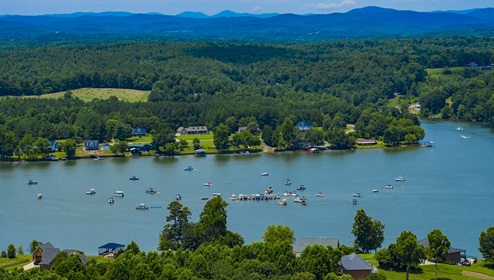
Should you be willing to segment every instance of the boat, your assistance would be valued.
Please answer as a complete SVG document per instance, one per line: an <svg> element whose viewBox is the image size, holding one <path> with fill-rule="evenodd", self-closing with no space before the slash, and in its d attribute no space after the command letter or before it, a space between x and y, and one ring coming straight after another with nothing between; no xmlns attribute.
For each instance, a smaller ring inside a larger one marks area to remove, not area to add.
<svg viewBox="0 0 494 280"><path fill-rule="evenodd" d="M177 194L176 196L176 200L179 201L182 199L180 194Z"/></svg>
<svg viewBox="0 0 494 280"><path fill-rule="evenodd" d="M383 188L388 189L393 189L393 186L391 185L387 185Z"/></svg>
<svg viewBox="0 0 494 280"><path fill-rule="evenodd" d="M215 197L221 196L221 193L213 193L212 196Z"/></svg>
<svg viewBox="0 0 494 280"><path fill-rule="evenodd" d="M137 211L138 210L148 210L149 207L146 205L142 203L136 206Z"/></svg>
<svg viewBox="0 0 494 280"><path fill-rule="evenodd" d="M203 184L204 186L211 187L213 184L211 182L207 182Z"/></svg>
<svg viewBox="0 0 494 280"><path fill-rule="evenodd" d="M95 189L92 188L90 189L85 193L88 195L92 195L96 194L96 193Z"/></svg>
<svg viewBox="0 0 494 280"><path fill-rule="evenodd" d="M29 185L37 185L38 183L39 182L29 179L27 183Z"/></svg>
<svg viewBox="0 0 494 280"><path fill-rule="evenodd" d="M144 192L146 193L151 194L155 194L158 192L153 188L149 188Z"/></svg>
<svg viewBox="0 0 494 280"><path fill-rule="evenodd" d="M295 203L302 203L306 200L302 197L296 197L294 200Z"/></svg>
<svg viewBox="0 0 494 280"><path fill-rule="evenodd" d="M311 148L307 150L309 151L307 152L314 153L319 153L319 149L317 148Z"/></svg>
<svg viewBox="0 0 494 280"><path fill-rule="evenodd" d="M356 192L358 193L354 193L353 196L354 197L363 197L363 194Z"/></svg>
<svg viewBox="0 0 494 280"><path fill-rule="evenodd" d="M401 176L400 176L396 178L395 177L395 181L405 181L405 176L403 175Z"/></svg>
<svg viewBox="0 0 494 280"><path fill-rule="evenodd" d="M373 189L372 192L375 193L379 192L379 190L377 189Z"/></svg>
<svg viewBox="0 0 494 280"><path fill-rule="evenodd" d="M114 202L114 198L112 197L111 197L108 199L108 203L111 204L115 203Z"/></svg>
<svg viewBox="0 0 494 280"><path fill-rule="evenodd" d="M302 201L301 205L306 206L307 206L307 204L305 200L303 201Z"/></svg>
<svg viewBox="0 0 494 280"><path fill-rule="evenodd" d="M232 194L230 198L229 199L234 201L238 199L238 196L236 194Z"/></svg>
<svg viewBox="0 0 494 280"><path fill-rule="evenodd" d="M267 172L263 172L262 171L261 176L269 176L269 173Z"/></svg>
<svg viewBox="0 0 494 280"><path fill-rule="evenodd" d="M139 180L139 178L135 176L133 176L128 179L130 180Z"/></svg>
<svg viewBox="0 0 494 280"><path fill-rule="evenodd" d="M201 200L208 200L210 198L206 197L202 197Z"/></svg>
<svg viewBox="0 0 494 280"><path fill-rule="evenodd" d="M124 192L122 191L115 191L115 192L111 194L111 196L116 197L124 197Z"/></svg>
<svg viewBox="0 0 494 280"><path fill-rule="evenodd" d="M191 166L186 166L184 169L184 171L191 171L195 169Z"/></svg>
<svg viewBox="0 0 494 280"><path fill-rule="evenodd" d="M357 199L353 199L352 202L353 205L356 205L357 203Z"/></svg>
<svg viewBox="0 0 494 280"><path fill-rule="evenodd" d="M292 184L290 180L291 179L287 179L287 182L286 180L285 185L287 185L287 186Z"/></svg>
<svg viewBox="0 0 494 280"><path fill-rule="evenodd" d="M287 200L285 199L278 201L278 204L284 206L288 205L287 204Z"/></svg>
<svg viewBox="0 0 494 280"><path fill-rule="evenodd" d="M470 137L465 135L461 135L459 136L465 139L469 139Z"/></svg>
<svg viewBox="0 0 494 280"><path fill-rule="evenodd" d="M456 128L456 130L461 131L465 130L460 126Z"/></svg>
<svg viewBox="0 0 494 280"><path fill-rule="evenodd" d="M307 188L303 185L301 185L297 187L297 190L304 190Z"/></svg>
<svg viewBox="0 0 494 280"><path fill-rule="evenodd" d="M42 194L40 193L38 193L37 196L38 199L42 199Z"/></svg>
<svg viewBox="0 0 494 280"><path fill-rule="evenodd" d="M272 187L268 187L265 191L265 194L272 194L273 192L273 188Z"/></svg>
<svg viewBox="0 0 494 280"><path fill-rule="evenodd" d="M316 195L316 197L324 197L324 194L322 192L318 192Z"/></svg>

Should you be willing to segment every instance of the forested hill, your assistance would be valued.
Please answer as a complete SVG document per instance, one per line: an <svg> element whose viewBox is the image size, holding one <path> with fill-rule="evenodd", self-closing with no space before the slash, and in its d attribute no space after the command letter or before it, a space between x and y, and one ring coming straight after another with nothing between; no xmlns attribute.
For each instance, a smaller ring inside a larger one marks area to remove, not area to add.
<svg viewBox="0 0 494 280"><path fill-rule="evenodd" d="M421 36L433 34L449 34L453 33L486 34L494 28L494 8L479 9L464 13L444 12L422 12L404 11L374 7L367 7L346 12L318 15L273 14L261 16L247 14L223 13L210 17L198 16L194 13L185 13L175 16L156 14L108 13L95 14L91 13L80 13L68 15L23 16L11 15L0 16L0 37L4 42L23 41L62 41L80 36L87 40L92 39L86 35L92 35L98 38L102 35L126 36L132 38L148 37L173 40L202 40L206 38L211 40L290 41L301 42L356 38L410 36Z"/></svg>

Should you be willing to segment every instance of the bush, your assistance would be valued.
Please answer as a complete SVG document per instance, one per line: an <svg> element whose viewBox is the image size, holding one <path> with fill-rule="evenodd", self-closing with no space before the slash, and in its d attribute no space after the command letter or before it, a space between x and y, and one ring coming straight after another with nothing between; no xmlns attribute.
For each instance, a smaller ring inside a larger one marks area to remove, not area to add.
<svg viewBox="0 0 494 280"><path fill-rule="evenodd" d="M7 251L7 254L8 258L12 258L11 259L16 257L16 249L14 245L13 244L9 244Z"/></svg>
<svg viewBox="0 0 494 280"><path fill-rule="evenodd" d="M0 257L2 258L6 258L7 256L7 255L6 251L2 250L4 251L1 251Z"/></svg>

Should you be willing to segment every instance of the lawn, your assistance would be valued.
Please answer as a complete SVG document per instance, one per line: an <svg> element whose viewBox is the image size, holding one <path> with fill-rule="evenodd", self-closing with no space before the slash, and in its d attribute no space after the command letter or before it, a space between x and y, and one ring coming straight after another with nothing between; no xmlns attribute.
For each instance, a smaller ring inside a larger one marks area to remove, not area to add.
<svg viewBox="0 0 494 280"><path fill-rule="evenodd" d="M24 254L12 259L8 258L0 258L0 268L6 269L21 268L32 261L32 258L30 254Z"/></svg>
<svg viewBox="0 0 494 280"><path fill-rule="evenodd" d="M94 99L107 99L111 96L116 96L120 101L135 102L145 102L147 99L150 93L149 91L145 91L129 89L100 88L83 88L81 89L71 90L73 96L78 98L86 102L88 102ZM44 94L39 97L43 98L62 98L66 92L65 91L49 94Z"/></svg>
<svg viewBox="0 0 494 280"><path fill-rule="evenodd" d="M449 68L434 68L426 69L427 73L429 78L443 78L456 77L457 75L461 75L463 71L466 68L462 67L453 67ZM444 72L446 69L452 72L450 73L452 74L444 74Z"/></svg>

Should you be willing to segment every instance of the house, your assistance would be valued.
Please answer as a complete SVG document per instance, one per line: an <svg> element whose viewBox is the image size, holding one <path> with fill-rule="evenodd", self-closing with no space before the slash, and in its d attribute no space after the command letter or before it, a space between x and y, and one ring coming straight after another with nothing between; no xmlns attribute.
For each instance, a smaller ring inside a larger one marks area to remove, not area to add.
<svg viewBox="0 0 494 280"><path fill-rule="evenodd" d="M479 66L476 62L471 62L466 65L468 67L475 68Z"/></svg>
<svg viewBox="0 0 494 280"><path fill-rule="evenodd" d="M132 136L139 136L139 137L147 135L146 134L146 130L145 128L141 128L137 127L138 128L133 128L132 132Z"/></svg>
<svg viewBox="0 0 494 280"><path fill-rule="evenodd" d="M342 273L352 276L353 279L362 279L368 277L373 272L373 268L363 259L355 253L350 254L352 255L343 256L341 259L341 265Z"/></svg>
<svg viewBox="0 0 494 280"><path fill-rule="evenodd" d="M104 151L110 150L110 145L108 143L104 143L103 145L102 143L102 150L106 150Z"/></svg>
<svg viewBox="0 0 494 280"><path fill-rule="evenodd" d="M185 128L183 127L179 127L177 130L177 134L183 135L190 134L207 134L209 131L207 127L208 126L193 126Z"/></svg>
<svg viewBox="0 0 494 280"><path fill-rule="evenodd" d="M356 141L357 145L374 145L378 143L378 141L377 140L369 139L364 139L362 140L358 140Z"/></svg>
<svg viewBox="0 0 494 280"><path fill-rule="evenodd" d="M46 269L50 269L56 256L62 251L58 248L56 248L49 242L45 243L40 243L40 246L33 252L33 256L34 264ZM87 265L89 262L85 255L75 250L70 249L66 249L61 252L65 252L68 254L79 254L80 258L83 265Z"/></svg>
<svg viewBox="0 0 494 280"><path fill-rule="evenodd" d="M126 246L122 244L114 243L108 243L99 247L98 248L98 254L102 256L114 256L120 249L124 250Z"/></svg>
<svg viewBox="0 0 494 280"><path fill-rule="evenodd" d="M84 140L84 149L87 150L99 150L99 140Z"/></svg>
<svg viewBox="0 0 494 280"><path fill-rule="evenodd" d="M299 121L296 125L296 126L300 131L304 131L308 130L313 127L313 123L309 121Z"/></svg>
<svg viewBox="0 0 494 280"><path fill-rule="evenodd" d="M139 155L143 152L148 152L152 149L152 145L147 143L136 143L132 144L128 144L128 148L132 155Z"/></svg>
<svg viewBox="0 0 494 280"><path fill-rule="evenodd" d="M296 256L300 256L300 255L306 247L314 245L321 245L327 247L329 246L335 248L339 248L339 240L335 238L331 238L322 237L318 238L300 238L297 244L293 244L293 250Z"/></svg>
<svg viewBox="0 0 494 280"><path fill-rule="evenodd" d="M445 257L446 259L455 263L459 263L461 260L462 256L464 256L466 252L466 250L452 247L450 246L447 253ZM426 248L429 246L429 242L427 238L422 239L417 242L422 245Z"/></svg>
<svg viewBox="0 0 494 280"><path fill-rule="evenodd" d="M51 141L49 142L50 144L50 152L56 152L58 149L60 145L60 143L55 141Z"/></svg>
<svg viewBox="0 0 494 280"><path fill-rule="evenodd" d="M200 157L201 156L206 156L206 151L203 149L199 149L195 150L195 155Z"/></svg>

